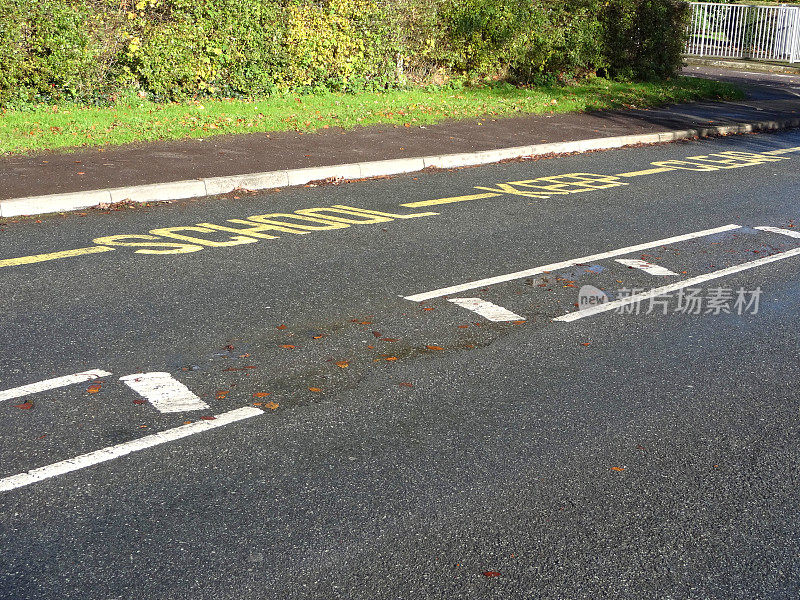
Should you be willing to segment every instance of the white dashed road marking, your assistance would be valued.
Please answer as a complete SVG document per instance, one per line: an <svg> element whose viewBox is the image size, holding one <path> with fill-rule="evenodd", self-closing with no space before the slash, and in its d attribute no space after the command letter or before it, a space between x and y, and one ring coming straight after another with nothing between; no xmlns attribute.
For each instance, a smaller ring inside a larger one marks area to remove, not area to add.
<svg viewBox="0 0 800 600"><path fill-rule="evenodd" d="M800 247L791 250L776 254L753 261L684 280L668 285L652 289L646 292L629 296L609 302L596 305L555 318L554 321L569 322L612 310L653 298L708 281L737 273L774 262L794 257L800 255Z"/></svg>
<svg viewBox="0 0 800 600"><path fill-rule="evenodd" d="M31 394L47 391L111 375L111 373L103 370L92 370L47 380L14 388L0 392L0 401L18 398Z"/></svg>
<svg viewBox="0 0 800 600"><path fill-rule="evenodd" d="M491 321L499 322L510 321L520 321L526 319L502 307L479 298L458 298L448 300L451 302L476 313Z"/></svg>
<svg viewBox="0 0 800 600"><path fill-rule="evenodd" d="M800 231L797 231L768 226L759 226L754 228L758 230L764 231L781 234L796 238L800 238Z"/></svg>
<svg viewBox="0 0 800 600"><path fill-rule="evenodd" d="M546 265L530 269L462 284L404 297L407 300L419 302L448 295L518 279L529 277L547 272L571 267L582 264L623 255L670 244L738 229L740 225L731 224L725 226L672 237L610 251Z"/></svg>
<svg viewBox="0 0 800 600"><path fill-rule="evenodd" d="M616 259L616 262L632 268L640 269L650 274L658 276L663 276L678 275L678 274L659 265L656 265L640 259Z"/></svg>
<svg viewBox="0 0 800 600"><path fill-rule="evenodd" d="M144 398L158 410L163 413L181 412L206 409L210 407L184 385L173 378L169 373L159 372L151 372L129 375L119 379L125 383Z"/></svg>
<svg viewBox="0 0 800 600"><path fill-rule="evenodd" d="M50 478L119 458L128 454L149 448L223 426L235 422L263 414L263 410L253 407L245 407L217 415L212 419L199 421L105 448L19 474L0 479L0 492L7 491L26 486Z"/></svg>

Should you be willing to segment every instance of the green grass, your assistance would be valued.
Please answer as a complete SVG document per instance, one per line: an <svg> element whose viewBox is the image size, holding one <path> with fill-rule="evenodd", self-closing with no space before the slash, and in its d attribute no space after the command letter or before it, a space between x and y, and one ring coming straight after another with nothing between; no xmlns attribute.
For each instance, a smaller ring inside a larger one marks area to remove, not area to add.
<svg viewBox="0 0 800 600"><path fill-rule="evenodd" d="M575 85L539 87L524 89L506 85L456 89L445 88L400 90L378 93L302 95L286 95L257 100L205 100L197 102L162 104L127 97L108 107L60 106L40 105L0 112L0 153L17 154L49 150L101 146L115 146L134 142L188 138L205 138L213 135L294 130L308 132L331 127L352 128L365 125L384 124L409 127L435 123L451 119L496 118L527 114L580 111L626 107L644 107L702 99L737 99L743 94L732 85L702 79L682 77L667 82L657 83L620 83L598 78Z"/></svg>

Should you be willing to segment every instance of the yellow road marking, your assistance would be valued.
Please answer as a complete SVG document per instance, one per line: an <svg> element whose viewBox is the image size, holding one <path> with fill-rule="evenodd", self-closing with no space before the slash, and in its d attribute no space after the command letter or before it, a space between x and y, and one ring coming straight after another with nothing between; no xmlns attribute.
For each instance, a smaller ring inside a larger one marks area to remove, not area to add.
<svg viewBox="0 0 800 600"><path fill-rule="evenodd" d="M619 177L625 177L627 178L640 176L660 173L675 170L668 167L659 167L655 168L637 171L622 173L616 175Z"/></svg>
<svg viewBox="0 0 800 600"><path fill-rule="evenodd" d="M95 246L51 253L35 255L9 259L4 259L0 260L0 267L12 266L16 266L66 258L112 251L115 249L103 246Z"/></svg>
<svg viewBox="0 0 800 600"><path fill-rule="evenodd" d="M765 152L762 154L771 155L778 155L800 151L800 147L793 147L791 148L781 149L770 151Z"/></svg>
<svg viewBox="0 0 800 600"><path fill-rule="evenodd" d="M484 194L478 194L461 196L445 198L401 204L401 206L413 208L427 206L450 203L482 199L496 197L502 195L497 193L486 193Z"/></svg>

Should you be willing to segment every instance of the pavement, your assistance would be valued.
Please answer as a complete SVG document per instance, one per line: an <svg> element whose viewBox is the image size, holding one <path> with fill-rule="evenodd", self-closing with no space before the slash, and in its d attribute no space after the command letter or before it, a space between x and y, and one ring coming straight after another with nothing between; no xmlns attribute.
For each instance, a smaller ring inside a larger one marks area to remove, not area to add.
<svg viewBox="0 0 800 600"><path fill-rule="evenodd" d="M45 201L19 203L15 209L0 210L2 216L58 211L87 206L82 195L59 204L57 195L124 187L120 194L100 196L106 200L91 200L89 204L130 197L141 200L212 194L200 179L256 173L274 173L325 166L457 154L467 156L484 151L522 147L521 153L535 153L535 147L556 143L609 140L624 136L641 136L669 132L684 132L683 137L695 137L699 128L754 123L782 124L800 117L799 78L740 73L704 67L687 67L687 73L745 83L749 98L739 102L700 102L647 110L636 109L587 113L538 115L501 119L464 120L413 128L367 127L346 131L331 129L307 135L295 132L222 136L205 139L136 144L119 148L86 149L75 152L0 157L0 200L47 196ZM188 182L180 192L168 189L165 196L130 187L178 181ZM385 173L376 167L361 170L343 169L338 176L357 178L364 173ZM620 138L613 146L658 140L658 138ZM417 170L420 162L405 166L392 166L387 173ZM564 147L563 152L590 149L587 143ZM317 178L313 174L301 183ZM277 183L260 187L279 187ZM293 181L291 176L278 180ZM498 160L492 157L478 162ZM547 153L555 150L544 146Z"/></svg>
<svg viewBox="0 0 800 600"><path fill-rule="evenodd" d="M730 600L800 596L798 360L800 132L795 130L621 149L541 160L407 174L385 179L271 191L9 222L0 227L0 438L0 597L12 600L258 600L591 599L694 598Z"/></svg>

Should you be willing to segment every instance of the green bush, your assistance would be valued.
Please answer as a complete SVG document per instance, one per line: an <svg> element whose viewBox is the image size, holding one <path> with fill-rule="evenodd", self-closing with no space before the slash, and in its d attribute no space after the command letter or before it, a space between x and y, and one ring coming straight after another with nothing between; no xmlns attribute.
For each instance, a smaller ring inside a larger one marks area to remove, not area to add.
<svg viewBox="0 0 800 600"><path fill-rule="evenodd" d="M157 99L172 100L202 96L244 97L261 96L283 91L380 89L412 83L500 80L526 84L582 77L601 70L619 78L645 79L671 76L680 64L687 7L672 0L396 0L390 4L384 0L39 0L0 0L0 107L35 101L101 101L125 90L144 92Z"/></svg>
<svg viewBox="0 0 800 600"><path fill-rule="evenodd" d="M93 94L106 93L114 83L108 79L113 73L112 65L119 51L114 32L113 15L97 8L90 2L74 2L67 0L49 0L45 2L29 2L25 0L0 0L0 102L5 103L41 99L55 101L85 98Z"/></svg>
<svg viewBox="0 0 800 600"><path fill-rule="evenodd" d="M686 24L689 18L690 4L674 0L611 0L607 9L602 14L602 22L605 33L604 46L608 61L609 74L615 78L644 80L671 77L679 68L686 37Z"/></svg>

